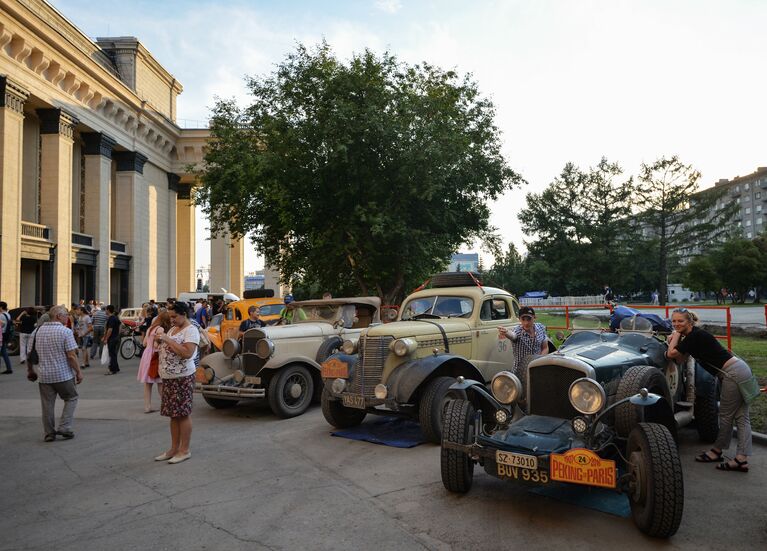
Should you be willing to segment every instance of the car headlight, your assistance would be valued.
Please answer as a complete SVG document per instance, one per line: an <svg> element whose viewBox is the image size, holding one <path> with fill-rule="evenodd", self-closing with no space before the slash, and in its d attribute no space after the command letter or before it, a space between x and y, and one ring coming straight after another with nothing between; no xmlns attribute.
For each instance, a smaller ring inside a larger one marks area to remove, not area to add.
<svg viewBox="0 0 767 551"><path fill-rule="evenodd" d="M233 380L238 384L242 383L245 377L245 375L243 371L238 369L233 372Z"/></svg>
<svg viewBox="0 0 767 551"><path fill-rule="evenodd" d="M572 405L576 410L583 414L589 415L598 413L602 409L606 402L606 396L604 390L600 384L592 379L584 377L576 380L570 385L569 392L569 398Z"/></svg>
<svg viewBox="0 0 767 551"><path fill-rule="evenodd" d="M374 394L377 399L384 399L386 398L388 394L388 390L385 384L379 384L375 386L374 390Z"/></svg>
<svg viewBox="0 0 767 551"><path fill-rule="evenodd" d="M264 338L258 341L256 345L255 352L258 357L264 360L268 359L273 354L274 350L274 343L270 339Z"/></svg>
<svg viewBox="0 0 767 551"><path fill-rule="evenodd" d="M503 404L511 404L518 400L522 393L522 383L516 375L508 371L501 371L494 376L491 383L491 391L496 400Z"/></svg>
<svg viewBox="0 0 767 551"><path fill-rule="evenodd" d="M351 355L355 354L357 351L357 342L350 340L345 340L341 346L341 350L344 354Z"/></svg>
<svg viewBox="0 0 767 551"><path fill-rule="evenodd" d="M341 378L337 378L333 380L331 385L331 389L334 394L341 394L345 390L347 383L346 379Z"/></svg>
<svg viewBox="0 0 767 551"><path fill-rule="evenodd" d="M402 339L398 339L392 342L390 346L391 351L397 356L402 357L414 353L417 349L417 343L414 339L408 338L404 338Z"/></svg>
<svg viewBox="0 0 767 551"><path fill-rule="evenodd" d="M240 345L238 340L229 338L225 340L222 346L222 351L225 357L230 359L234 357L239 353L240 349Z"/></svg>

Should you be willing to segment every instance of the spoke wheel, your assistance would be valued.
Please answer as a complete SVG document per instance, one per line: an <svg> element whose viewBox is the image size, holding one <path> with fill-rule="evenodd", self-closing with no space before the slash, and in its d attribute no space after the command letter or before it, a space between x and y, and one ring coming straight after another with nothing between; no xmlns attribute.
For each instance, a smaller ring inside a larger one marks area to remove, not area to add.
<svg viewBox="0 0 767 551"><path fill-rule="evenodd" d="M119 351L122 358L128 360L134 357L136 353L136 344L133 338L128 338L122 340Z"/></svg>
<svg viewBox="0 0 767 551"><path fill-rule="evenodd" d="M292 364L282 368L271 380L269 384L268 395L270 407L275 414L282 418L294 417L305 412L311 402L314 391L314 384L311 374L303 365Z"/></svg>

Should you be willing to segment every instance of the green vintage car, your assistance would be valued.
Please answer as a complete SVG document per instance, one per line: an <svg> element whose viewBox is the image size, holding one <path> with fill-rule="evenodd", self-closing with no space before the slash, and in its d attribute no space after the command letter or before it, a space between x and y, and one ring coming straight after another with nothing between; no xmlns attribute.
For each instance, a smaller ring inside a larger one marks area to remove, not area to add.
<svg viewBox="0 0 767 551"><path fill-rule="evenodd" d="M518 300L503 289L483 286L475 274L457 272L439 274L431 279L431 288L416 291L405 299L395 322L365 329L357 340L347 340L342 346L342 352L332 356L323 363L321 372L324 383L321 408L326 419L333 427L343 428L360 424L368 413L406 415L418 420L427 439L436 443L440 442L442 429L442 414L450 386L458 376L486 382L513 363L512 344L506 339L499 339L498 327L518 325Z"/></svg>

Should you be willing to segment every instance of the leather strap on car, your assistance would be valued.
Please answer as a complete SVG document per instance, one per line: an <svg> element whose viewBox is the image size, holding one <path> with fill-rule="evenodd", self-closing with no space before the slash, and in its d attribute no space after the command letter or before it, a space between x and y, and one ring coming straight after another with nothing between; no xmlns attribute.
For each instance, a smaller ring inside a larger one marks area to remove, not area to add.
<svg viewBox="0 0 767 551"><path fill-rule="evenodd" d="M442 335L445 351L447 353L449 353L449 347L448 338L446 333L443 327L439 324L435 322L425 319L413 319L410 321L416 321L428 323L433 325L437 327Z"/></svg>

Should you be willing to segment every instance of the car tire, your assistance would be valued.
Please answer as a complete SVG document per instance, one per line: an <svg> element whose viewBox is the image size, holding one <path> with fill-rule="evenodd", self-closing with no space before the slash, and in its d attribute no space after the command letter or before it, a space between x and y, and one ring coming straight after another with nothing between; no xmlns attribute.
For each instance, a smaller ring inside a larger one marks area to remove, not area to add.
<svg viewBox="0 0 767 551"><path fill-rule="evenodd" d="M442 432L442 420L446 405L448 392L451 385L455 383L455 379L451 377L437 377L428 382L419 402L419 420L422 432L427 441L439 444L441 440Z"/></svg>
<svg viewBox="0 0 767 551"><path fill-rule="evenodd" d="M126 360L133 358L136 353L136 344L133 338L127 338L122 340L120 344L119 351L122 358Z"/></svg>
<svg viewBox="0 0 767 551"><path fill-rule="evenodd" d="M682 468L674 438L665 426L654 423L640 423L630 432L627 444L627 454L630 474L634 476L634 486L628 493L633 519L638 528L644 533L652 537L667 538L676 533L680 524L683 512L684 494Z"/></svg>
<svg viewBox="0 0 767 551"><path fill-rule="evenodd" d="M216 409L228 409L232 408L238 404L239 400L231 400L227 399L210 397L203 394L203 398L207 404Z"/></svg>
<svg viewBox="0 0 767 551"><path fill-rule="evenodd" d="M719 431L719 412L717 380L715 377L714 382L711 387L707 392L703 393L700 387L696 388L696 392L694 408L694 414L696 426L700 440L706 443L712 443L716 441Z"/></svg>
<svg viewBox="0 0 767 551"><path fill-rule="evenodd" d="M314 391L314 382L312 376L306 367L298 364L290 364L280 369L271 379L268 388L268 399L270 407L275 415L281 418L290 418L303 414L311 403Z"/></svg>
<svg viewBox="0 0 767 551"><path fill-rule="evenodd" d="M367 414L365 410L344 407L340 401L333 398L327 389L323 388L321 396L321 406L323 415L328 423L337 428L342 429L357 426L362 423Z"/></svg>
<svg viewBox="0 0 767 551"><path fill-rule="evenodd" d="M317 364L321 364L333 354L338 351L343 342L342 338L334 335L322 342L319 348L316 357Z"/></svg>
<svg viewBox="0 0 767 551"><path fill-rule="evenodd" d="M633 366L625 372L618 385L616 401L622 400L638 393L644 387L650 392L661 395L670 407L672 406L667 381L662 371L657 368L649 366ZM615 427L620 437L626 437L641 420L639 407L627 402L618 406L614 410L615 414Z"/></svg>
<svg viewBox="0 0 767 551"><path fill-rule="evenodd" d="M449 491L457 493L465 493L469 491L472 485L473 479L474 463L468 455L460 451L441 447L441 476L444 487ZM451 442L465 444L470 441L472 425L474 414L474 409L471 403L465 400L449 400L445 408L443 426L445 439Z"/></svg>

